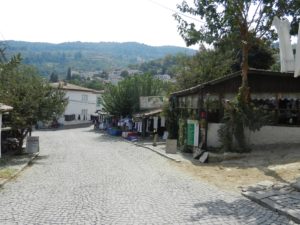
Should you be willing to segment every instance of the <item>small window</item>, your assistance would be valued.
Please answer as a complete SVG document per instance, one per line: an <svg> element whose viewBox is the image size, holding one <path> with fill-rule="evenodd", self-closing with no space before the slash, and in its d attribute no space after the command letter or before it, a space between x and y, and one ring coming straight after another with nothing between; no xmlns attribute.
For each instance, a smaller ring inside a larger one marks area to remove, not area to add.
<svg viewBox="0 0 300 225"><path fill-rule="evenodd" d="M82 94L82 100L83 102L87 102L88 100L88 95L84 94L83 96Z"/></svg>
<svg viewBox="0 0 300 225"><path fill-rule="evenodd" d="M102 98L101 97L97 97L97 107L100 107L102 103Z"/></svg>

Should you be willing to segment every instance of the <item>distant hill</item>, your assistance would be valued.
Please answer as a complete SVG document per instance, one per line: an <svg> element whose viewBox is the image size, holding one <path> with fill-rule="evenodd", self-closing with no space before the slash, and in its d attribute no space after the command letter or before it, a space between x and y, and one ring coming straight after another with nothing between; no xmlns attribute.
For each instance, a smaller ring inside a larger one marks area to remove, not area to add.
<svg viewBox="0 0 300 225"><path fill-rule="evenodd" d="M169 46L154 47L134 42L119 43L113 42L101 42L97 43L77 42L68 42L59 44L55 44L35 42L11 41L6 41L2 42L6 48L6 54L9 56L20 52L23 58L23 63L33 65L37 67L43 76L48 76L54 71L61 76L66 75L68 67L70 67L75 71L90 71L109 70L119 68L124 68L131 64L136 64L165 57L167 55L175 55L179 53L183 53L188 55L192 55L197 51L190 49L181 47Z"/></svg>

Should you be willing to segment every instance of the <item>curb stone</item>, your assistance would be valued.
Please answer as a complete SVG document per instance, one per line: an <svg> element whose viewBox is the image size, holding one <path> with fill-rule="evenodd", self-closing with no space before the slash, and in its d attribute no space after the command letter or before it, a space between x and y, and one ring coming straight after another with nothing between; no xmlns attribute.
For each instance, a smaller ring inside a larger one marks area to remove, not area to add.
<svg viewBox="0 0 300 225"><path fill-rule="evenodd" d="M130 143L134 145L148 149L162 156L175 162L180 163L181 161L182 160L178 160L171 157L166 154L162 153L161 152L156 150L153 148L149 147L137 142L133 142L121 137L117 137L124 141L128 143Z"/></svg>
<svg viewBox="0 0 300 225"><path fill-rule="evenodd" d="M16 168L16 172L14 172L10 178L5 179L1 181L0 182L0 188L1 188L8 182L14 178L22 172L39 154L39 152L34 154L28 159L28 161L22 165L17 169Z"/></svg>
<svg viewBox="0 0 300 225"><path fill-rule="evenodd" d="M136 143L132 143L137 146L146 148L166 158L176 162L179 163L182 161L180 160L178 160L171 157L166 154L164 154L150 147L146 146L145 146L142 144Z"/></svg>
<svg viewBox="0 0 300 225"><path fill-rule="evenodd" d="M276 196L289 195L289 192L283 193L281 193L277 191L272 190L266 191L264 191L259 187L256 189L250 188L247 190L243 190L241 194L254 202L258 203L258 204L270 209L271 210L276 212L287 217L298 224L300 224L300 212L294 209L291 209L292 207L289 209L279 204L275 201L268 197ZM269 185L265 187L270 187ZM263 191L264 193L260 193ZM300 198L299 201L300 203Z"/></svg>

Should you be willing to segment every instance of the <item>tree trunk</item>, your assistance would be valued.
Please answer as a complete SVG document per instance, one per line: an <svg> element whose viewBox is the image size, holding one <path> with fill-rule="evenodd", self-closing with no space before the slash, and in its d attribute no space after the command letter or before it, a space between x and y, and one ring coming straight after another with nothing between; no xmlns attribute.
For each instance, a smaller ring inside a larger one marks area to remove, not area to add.
<svg viewBox="0 0 300 225"><path fill-rule="evenodd" d="M18 147L19 153L22 153L22 149L25 137L26 137L29 131L29 129L21 129L21 133L19 139L19 145Z"/></svg>
<svg viewBox="0 0 300 225"><path fill-rule="evenodd" d="M242 51L242 60L241 64L242 74L241 73L242 77L242 87L248 87L248 67L249 69L248 60L248 46L247 44L243 44Z"/></svg>
<svg viewBox="0 0 300 225"><path fill-rule="evenodd" d="M249 103L250 99L250 90L248 84L248 72L249 68L248 59L249 50L248 33L247 27L242 27L241 29L242 47L242 58L241 67L242 73L241 71L242 80L242 84L240 88L239 94L241 95L241 99L245 104Z"/></svg>

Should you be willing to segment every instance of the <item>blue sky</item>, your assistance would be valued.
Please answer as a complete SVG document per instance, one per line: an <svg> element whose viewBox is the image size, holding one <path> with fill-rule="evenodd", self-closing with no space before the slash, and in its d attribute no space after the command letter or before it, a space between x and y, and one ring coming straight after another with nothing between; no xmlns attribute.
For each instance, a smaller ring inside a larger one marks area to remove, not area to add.
<svg viewBox="0 0 300 225"><path fill-rule="evenodd" d="M1 40L16 40L57 43L73 41L92 42L108 41L113 42L121 42L134 41L154 46L171 45L186 47L184 43L177 30L177 23L172 15L176 9L176 4L181 3L181 0L78 0L1 0L0 29L0 36ZM197 49L197 46L192 47Z"/></svg>

